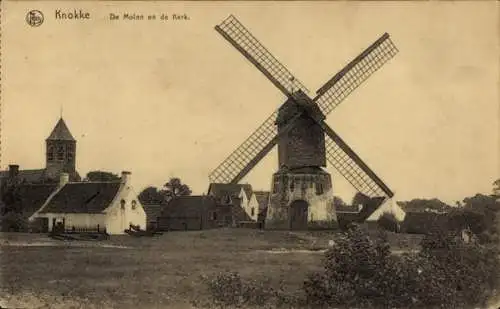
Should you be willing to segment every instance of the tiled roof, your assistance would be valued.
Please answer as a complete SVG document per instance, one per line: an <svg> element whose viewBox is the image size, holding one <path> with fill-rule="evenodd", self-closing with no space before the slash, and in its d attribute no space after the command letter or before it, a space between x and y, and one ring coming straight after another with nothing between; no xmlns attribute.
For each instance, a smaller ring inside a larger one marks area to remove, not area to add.
<svg viewBox="0 0 500 309"><path fill-rule="evenodd" d="M242 188L249 199L250 199L253 192L252 186L249 184L233 184L215 183L211 183L209 187L209 194L219 197L229 195L233 197L238 197L241 190Z"/></svg>
<svg viewBox="0 0 500 309"><path fill-rule="evenodd" d="M57 180L51 179L47 173L47 169L34 169L30 170L19 170L17 178L20 184L24 182L27 183L57 182ZM75 173L70 173L70 181L81 181L81 177L77 171L73 172ZM9 171L0 171L0 179L4 179L9 178Z"/></svg>
<svg viewBox="0 0 500 309"><path fill-rule="evenodd" d="M17 195L19 198L19 200L9 207L11 207L20 211L26 216L29 217L38 210L45 202L50 195L54 192L57 187L57 184L25 184L17 186Z"/></svg>
<svg viewBox="0 0 500 309"><path fill-rule="evenodd" d="M259 209L262 210L266 208L269 200L270 192L268 191L255 191L256 198L258 202L259 206Z"/></svg>
<svg viewBox="0 0 500 309"><path fill-rule="evenodd" d="M143 204L143 207L145 211L147 220L150 221L156 221L157 218L161 216L162 209L162 205L160 204Z"/></svg>
<svg viewBox="0 0 500 309"><path fill-rule="evenodd" d="M46 170L44 169L33 169L31 170L20 170L17 177L20 182L29 182L27 183L39 182L45 179L45 174ZM0 178L8 178L9 176L9 171L1 171L0 174Z"/></svg>
<svg viewBox="0 0 500 309"><path fill-rule="evenodd" d="M75 140L71 134L66 124L62 118L60 118L47 140L62 140L75 141Z"/></svg>
<svg viewBox="0 0 500 309"><path fill-rule="evenodd" d="M216 204L214 198L210 196L181 196L175 198L168 203L163 209L161 213L163 217L199 217L203 214L209 209L215 209Z"/></svg>
<svg viewBox="0 0 500 309"><path fill-rule="evenodd" d="M108 207L118 192L121 184L118 182L83 182L79 183L68 183L51 199L49 203L40 213L100 213Z"/></svg>

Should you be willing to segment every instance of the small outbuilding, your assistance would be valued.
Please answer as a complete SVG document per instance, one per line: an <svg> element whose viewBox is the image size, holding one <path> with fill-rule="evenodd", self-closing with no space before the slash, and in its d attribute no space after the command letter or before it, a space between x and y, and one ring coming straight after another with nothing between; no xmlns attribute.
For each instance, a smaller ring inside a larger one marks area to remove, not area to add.
<svg viewBox="0 0 500 309"><path fill-rule="evenodd" d="M204 195L202 196L180 196L173 199L162 208L161 215L158 219L158 228L163 231L168 230L198 230L214 228L219 226L218 222L221 218L220 212L218 212L216 201L213 197Z"/></svg>

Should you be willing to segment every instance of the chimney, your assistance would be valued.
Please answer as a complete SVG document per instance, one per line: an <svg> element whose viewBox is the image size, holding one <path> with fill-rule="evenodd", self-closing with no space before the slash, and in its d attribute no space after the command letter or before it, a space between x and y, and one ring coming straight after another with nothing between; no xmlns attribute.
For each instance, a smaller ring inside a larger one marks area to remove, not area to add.
<svg viewBox="0 0 500 309"><path fill-rule="evenodd" d="M14 178L18 176L19 172L19 165L9 165L9 178Z"/></svg>
<svg viewBox="0 0 500 309"><path fill-rule="evenodd" d="M121 176L121 182L124 183L128 183L130 181L131 173L132 172L126 171L122 171Z"/></svg>
<svg viewBox="0 0 500 309"><path fill-rule="evenodd" d="M68 183L69 181L69 174L67 173L61 173L60 175L59 186L61 187Z"/></svg>

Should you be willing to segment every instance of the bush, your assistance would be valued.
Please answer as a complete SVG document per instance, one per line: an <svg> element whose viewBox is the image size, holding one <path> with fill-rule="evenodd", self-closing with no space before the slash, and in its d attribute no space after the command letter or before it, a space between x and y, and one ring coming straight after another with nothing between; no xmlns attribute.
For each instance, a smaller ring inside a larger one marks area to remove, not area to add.
<svg viewBox="0 0 500 309"><path fill-rule="evenodd" d="M21 214L16 212L11 211L2 216L0 220L1 224L1 230L5 232L23 232L28 230L28 222L26 218Z"/></svg>
<svg viewBox="0 0 500 309"><path fill-rule="evenodd" d="M324 271L312 274L305 280L304 289L309 303L317 305L336 306L365 306L372 307L378 302L382 302L387 297L386 293L391 293L384 284L383 277L387 275L388 269L392 264L389 247L385 233L380 233L374 242L361 228L353 226L341 237L336 241L335 245L326 252L324 263Z"/></svg>
<svg viewBox="0 0 500 309"><path fill-rule="evenodd" d="M219 273L217 276L208 282L208 288L214 304L222 308L237 308L246 305L262 307L270 302L271 299L275 296L276 292L270 285L269 282L265 282L253 280L244 281L237 272Z"/></svg>
<svg viewBox="0 0 500 309"><path fill-rule="evenodd" d="M318 308L325 307L358 308L472 308L484 306L499 285L500 269L497 243L481 243L480 241L464 242L460 234L451 232L445 228L436 228L426 235L421 243L421 251L417 253L407 253L399 256L391 254L386 232L381 230L373 237L356 225L352 225L335 242L334 246L325 253L322 270L312 273L305 278L302 294L282 289L274 289L267 283L254 280L243 280L238 273L221 273L208 283L213 302L221 307L235 308L245 306L261 307L266 306L274 308L281 306Z"/></svg>
<svg viewBox="0 0 500 309"><path fill-rule="evenodd" d="M358 228L352 228L326 253L323 271L311 274L304 283L304 289L309 303L318 306L340 306L368 308L468 308L475 305L483 305L491 295L498 283L498 274L500 267L495 250L477 243L466 244L459 237L445 233L432 233L426 236L422 242L422 251L417 254L407 254L400 256L391 255L384 231L372 241L365 232Z"/></svg>
<svg viewBox="0 0 500 309"><path fill-rule="evenodd" d="M497 245L482 244L478 242L464 243L459 234L439 230L427 235L422 242L422 250L419 256L431 266L429 277L427 280L434 280L433 284L441 286L441 289L447 291L446 296L441 300L457 307L460 304L472 306L480 305L484 306L488 299L492 296L493 292L498 286L500 274L500 262L499 264Z"/></svg>

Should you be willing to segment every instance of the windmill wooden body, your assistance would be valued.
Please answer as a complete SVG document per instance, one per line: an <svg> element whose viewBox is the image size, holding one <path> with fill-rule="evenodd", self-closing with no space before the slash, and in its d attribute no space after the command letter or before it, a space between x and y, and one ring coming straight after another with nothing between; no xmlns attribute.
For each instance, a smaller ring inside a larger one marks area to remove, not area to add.
<svg viewBox="0 0 500 309"><path fill-rule="evenodd" d="M331 176L324 168L328 160L358 191L371 198L378 197L381 202L386 202L392 198L393 193L387 186L360 158L324 121L327 115L355 89L373 73L396 54L397 50L387 33L383 35L322 86L313 98L309 98L307 88L284 67L232 14L215 28L218 32L266 76L287 98L280 108L276 111L209 175L211 183L237 183L277 144L279 168L272 176L272 185L265 225L266 229L296 229L329 228L338 225L333 202L333 192Z"/></svg>

